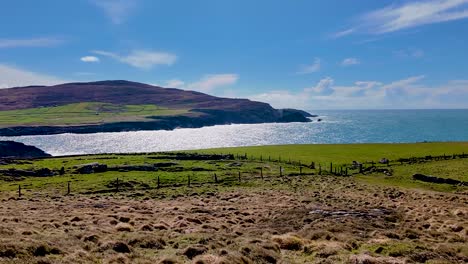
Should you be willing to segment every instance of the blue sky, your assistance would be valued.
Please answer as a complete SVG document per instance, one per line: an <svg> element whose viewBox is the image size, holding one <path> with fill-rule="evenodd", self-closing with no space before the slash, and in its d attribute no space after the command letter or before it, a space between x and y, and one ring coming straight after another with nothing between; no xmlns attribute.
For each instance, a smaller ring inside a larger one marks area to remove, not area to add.
<svg viewBox="0 0 468 264"><path fill-rule="evenodd" d="M353 1L332 0L322 1L297 0L293 1L265 0L173 0L169 1L147 0L84 0L70 1L48 0L17 0L1 2L0 7L0 88L37 84L54 84L66 82L123 79L169 87L196 90L219 96L248 98L267 102L276 107L292 107L310 109L463 108L468 108L468 0L386 1L365 0Z"/></svg>

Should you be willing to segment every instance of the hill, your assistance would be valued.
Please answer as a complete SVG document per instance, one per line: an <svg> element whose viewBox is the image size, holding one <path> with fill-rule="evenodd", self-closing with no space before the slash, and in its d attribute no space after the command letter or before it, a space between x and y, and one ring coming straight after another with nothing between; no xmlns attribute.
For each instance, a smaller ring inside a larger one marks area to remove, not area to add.
<svg viewBox="0 0 468 264"><path fill-rule="evenodd" d="M210 125L238 123L299 122L309 122L310 114L301 110L289 109L275 109L268 104L242 99L221 98L194 91L188 91L171 88L164 88L141 83L117 80L81 83L70 83L52 86L34 86L0 89L0 136L10 136L44 134L109 132L147 130L172 129L179 127L200 127Z"/></svg>

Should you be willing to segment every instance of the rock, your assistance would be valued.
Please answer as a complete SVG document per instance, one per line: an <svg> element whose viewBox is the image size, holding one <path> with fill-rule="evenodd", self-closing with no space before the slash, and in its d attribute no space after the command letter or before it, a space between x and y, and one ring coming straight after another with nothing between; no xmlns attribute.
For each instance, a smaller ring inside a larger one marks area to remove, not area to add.
<svg viewBox="0 0 468 264"><path fill-rule="evenodd" d="M113 244L112 247L113 250L119 253L130 253L131 251L130 247L125 243L121 242L117 242Z"/></svg>
<svg viewBox="0 0 468 264"><path fill-rule="evenodd" d="M21 143L12 141L0 141L0 158L33 158L48 157L52 155L46 153L38 148Z"/></svg>
<svg viewBox="0 0 468 264"><path fill-rule="evenodd" d="M93 163L89 163L91 164L87 164L77 165L73 167L77 168L75 172L81 174L89 174L96 173L105 172L109 169L108 168L106 164Z"/></svg>
<svg viewBox="0 0 468 264"><path fill-rule="evenodd" d="M441 184L461 185L463 185L468 186L468 182L464 182L453 179L447 178L441 178L433 176L426 175L420 174L415 174L412 176L414 180L418 180L426 182Z"/></svg>
<svg viewBox="0 0 468 264"><path fill-rule="evenodd" d="M183 255L187 256L189 259L193 259L195 257L199 255L201 255L208 251L208 250L205 246L199 245L195 245L197 246L190 246L186 248L183 252Z"/></svg>

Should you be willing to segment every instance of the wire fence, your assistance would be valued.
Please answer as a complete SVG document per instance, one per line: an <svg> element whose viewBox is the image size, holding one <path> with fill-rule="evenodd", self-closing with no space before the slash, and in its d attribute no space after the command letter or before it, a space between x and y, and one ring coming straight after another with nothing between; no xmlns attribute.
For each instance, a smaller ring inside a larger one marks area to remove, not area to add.
<svg viewBox="0 0 468 264"><path fill-rule="evenodd" d="M307 177L325 175L339 176L346 177L358 174L377 172L387 173L392 165L399 165L442 161L454 159L464 159L468 158L468 154L462 153L461 154L441 155L429 155L422 157L399 158L394 160L383 159L377 162L373 161L369 161L361 163L355 162L347 164L333 163L316 163L312 161L307 165L300 161L296 161L289 159L285 160L280 157L274 159L270 156L257 156L244 154L211 155L190 154L189 156L181 155L177 159L186 160L193 160L220 161L220 160L232 162L239 161L248 161L268 164L272 163L277 165L276 171L265 170L262 166L255 170L247 171L242 171L239 169L234 169L227 171L205 171L201 172L194 170L182 177L163 177L155 171L147 173L154 173L154 179L150 182L139 182L132 179L128 179L124 176L116 177L102 184L102 186L94 186L94 190L73 192L73 182L71 181L55 185L56 189L54 193L57 195L69 195L73 193L91 194L143 190L153 190L169 188L188 187L208 185L225 185L244 184L255 181L261 181L270 182L274 181L287 182L296 177ZM47 186L37 187L26 186L19 184L17 192L19 198L24 197L25 191L33 192L37 192L43 189L47 189ZM152 158L157 159L167 159L166 153L158 153L159 156ZM178 153L170 153L172 159ZM110 159L110 157L102 157L99 159ZM106 169L105 171L112 171L113 168ZM0 175L6 171L0 170ZM118 154L121 155L135 155L133 154ZM81 156L67 156L70 157L83 157Z"/></svg>

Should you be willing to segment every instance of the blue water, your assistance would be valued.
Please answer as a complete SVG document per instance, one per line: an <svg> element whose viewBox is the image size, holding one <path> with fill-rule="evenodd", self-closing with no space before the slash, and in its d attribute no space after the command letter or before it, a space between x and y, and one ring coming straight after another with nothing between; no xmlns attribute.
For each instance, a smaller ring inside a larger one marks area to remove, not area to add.
<svg viewBox="0 0 468 264"><path fill-rule="evenodd" d="M323 121L317 123L317 117L310 123L227 125L207 127L196 129L178 129L171 131L150 131L84 134L66 134L42 136L0 137L0 140L13 140L36 146L53 155L107 153L146 152L242 146L288 144L350 143L389 143L435 141L468 141L468 109L463 110L367 110L341 111L309 111L319 115Z"/></svg>

